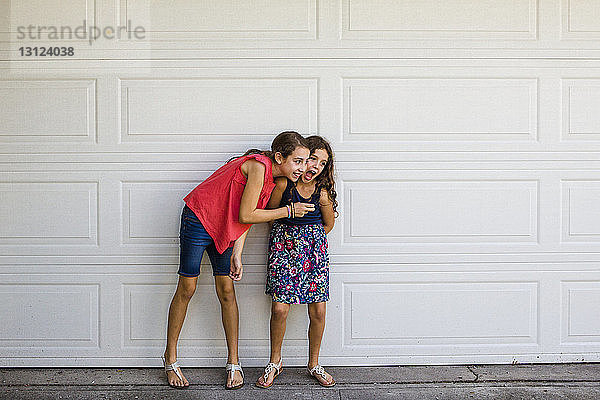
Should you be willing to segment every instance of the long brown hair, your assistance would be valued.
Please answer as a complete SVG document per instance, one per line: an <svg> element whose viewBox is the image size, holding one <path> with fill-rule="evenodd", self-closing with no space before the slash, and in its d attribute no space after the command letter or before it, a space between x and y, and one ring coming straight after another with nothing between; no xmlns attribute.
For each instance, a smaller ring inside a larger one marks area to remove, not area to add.
<svg viewBox="0 0 600 400"><path fill-rule="evenodd" d="M297 147L309 148L305 138L301 136L298 132L292 131L284 131L277 135L273 140L271 144L271 150L250 149L240 156L235 156L226 161L229 162L237 158L253 154L262 154L268 157L273 161L276 152L280 153L285 158L292 154Z"/></svg>
<svg viewBox="0 0 600 400"><path fill-rule="evenodd" d="M334 166L334 155L331 147L328 141L322 137L317 135L306 137L306 142L311 155L318 149L322 149L326 151L328 155L328 160L323 170L316 178L316 186L318 191L324 189L327 191L329 199L332 203L335 217L339 216L337 209L338 205L337 198L337 193L335 189Z"/></svg>

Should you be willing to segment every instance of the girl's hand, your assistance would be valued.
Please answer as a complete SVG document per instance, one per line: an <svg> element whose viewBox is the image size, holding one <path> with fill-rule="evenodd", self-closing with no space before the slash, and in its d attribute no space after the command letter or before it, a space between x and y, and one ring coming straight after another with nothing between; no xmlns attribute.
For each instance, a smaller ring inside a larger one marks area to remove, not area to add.
<svg viewBox="0 0 600 400"><path fill-rule="evenodd" d="M305 215L307 213L315 210L315 208L314 204L308 203L303 203L299 202L293 204L294 210L294 216L297 217L301 217Z"/></svg>
<svg viewBox="0 0 600 400"><path fill-rule="evenodd" d="M230 265L231 263L229 277L234 281L240 281L242 278L243 271L243 267L241 258L241 254L237 254L233 253L230 259Z"/></svg>

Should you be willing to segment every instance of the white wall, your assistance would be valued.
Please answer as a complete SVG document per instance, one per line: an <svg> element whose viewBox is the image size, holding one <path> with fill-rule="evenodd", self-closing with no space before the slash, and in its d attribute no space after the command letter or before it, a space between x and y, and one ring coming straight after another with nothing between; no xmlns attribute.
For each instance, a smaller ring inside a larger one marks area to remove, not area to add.
<svg viewBox="0 0 600 400"><path fill-rule="evenodd" d="M37 0L26 3L9 1L0 5L0 319L0 366L157 366L164 347L166 313L177 279L179 215L183 196L232 155L251 147L267 147L275 133L289 129L328 137L336 152L341 217L331 235L331 297L321 362L330 365L599 361L600 341L600 156L600 28L600 3L591 0L437 1L406 2L378 0L236 1L76 1L68 3ZM266 226L255 226L246 246L244 281L236 285L241 309L240 347L243 365L262 365L268 357L269 298L264 295ZM183 330L179 355L186 366L223 365L225 346L209 264L205 266ZM18 25L80 25L83 19L102 27L131 22L146 27L146 40L58 41L14 40ZM297 306L290 315L284 351L287 365L306 364L306 308ZM74 45L74 58L21 58L19 46Z"/></svg>

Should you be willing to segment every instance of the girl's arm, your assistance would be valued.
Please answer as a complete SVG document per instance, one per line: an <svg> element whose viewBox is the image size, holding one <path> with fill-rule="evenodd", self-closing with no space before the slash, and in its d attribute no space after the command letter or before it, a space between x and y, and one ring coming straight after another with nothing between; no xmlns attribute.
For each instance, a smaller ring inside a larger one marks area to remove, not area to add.
<svg viewBox="0 0 600 400"><path fill-rule="evenodd" d="M283 177L279 177L275 179L276 186L274 189L267 205L267 209L273 209L278 208L284 191L287 186L287 178Z"/></svg>
<svg viewBox="0 0 600 400"><path fill-rule="evenodd" d="M241 167L243 172L247 177L247 181L242 195L239 213L239 222L245 224L250 224L267 222L282 218L287 217L288 213L287 207L280 207L273 209L257 209L258 200L264 183L265 165L257 161L252 159L243 163ZM295 211L297 216L301 216L314 209L313 204L299 203L295 203Z"/></svg>
<svg viewBox="0 0 600 400"><path fill-rule="evenodd" d="M237 281L241 280L243 272L243 267L241 258L244 245L245 241L250 229L247 229L235 242L233 248L231 259L230 268L230 272L229 276L232 280Z"/></svg>
<svg viewBox="0 0 600 400"><path fill-rule="evenodd" d="M274 189L267 205L267 209L273 209L278 208L284 191L287 186L287 178L283 177L279 177L275 179L276 186ZM273 221L268 221L269 227L270 229L273 225Z"/></svg>
<svg viewBox="0 0 600 400"><path fill-rule="evenodd" d="M329 199L327 191L323 188L321 191L319 203L323 221L323 226L327 235L333 228L335 223L335 216L333 208L333 204Z"/></svg>
<svg viewBox="0 0 600 400"><path fill-rule="evenodd" d="M269 210L257 209L258 200L264 183L265 165L258 161L252 159L243 163L241 167L244 173L247 177L247 181L242 195L239 213L239 222L245 224L249 224L267 222L280 218L287 217L288 212L286 207L280 207Z"/></svg>

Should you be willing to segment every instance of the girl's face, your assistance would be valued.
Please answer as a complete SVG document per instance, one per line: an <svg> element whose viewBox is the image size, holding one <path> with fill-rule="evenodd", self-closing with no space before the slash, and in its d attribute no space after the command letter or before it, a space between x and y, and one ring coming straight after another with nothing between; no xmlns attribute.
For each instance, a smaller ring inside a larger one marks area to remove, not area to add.
<svg viewBox="0 0 600 400"><path fill-rule="evenodd" d="M275 159L279 166L279 170L282 174L282 175L295 182L302 176L305 170L307 159L309 157L310 153L308 149L304 147L297 147L287 158L283 158L280 153L275 153Z"/></svg>
<svg viewBox="0 0 600 400"><path fill-rule="evenodd" d="M306 170L302 176L302 182L308 183L315 179L324 169L329 159L327 151L324 149L316 149L308 158L306 166Z"/></svg>

